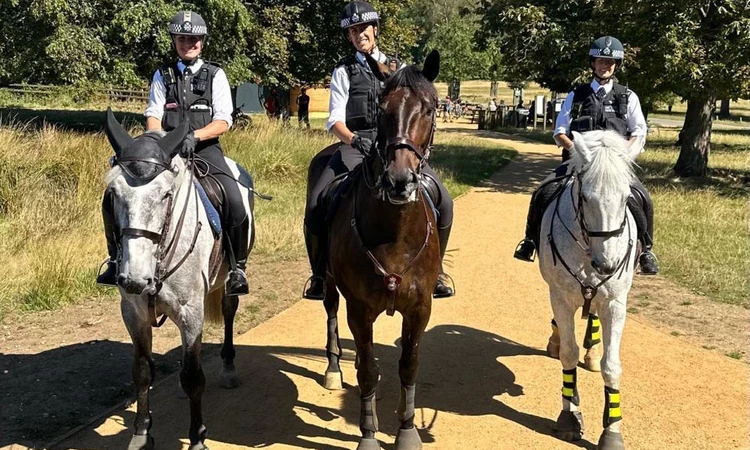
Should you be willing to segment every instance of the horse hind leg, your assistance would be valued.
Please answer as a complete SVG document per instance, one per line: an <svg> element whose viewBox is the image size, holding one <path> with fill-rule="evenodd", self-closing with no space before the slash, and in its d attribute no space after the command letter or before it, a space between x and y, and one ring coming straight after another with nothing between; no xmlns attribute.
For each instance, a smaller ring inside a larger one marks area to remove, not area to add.
<svg viewBox="0 0 750 450"><path fill-rule="evenodd" d="M337 315L339 306L339 295L333 279L329 274L326 281L326 291L323 302L327 315L327 334L326 355L328 362L324 377L324 387L328 390L339 390L343 389L343 378L340 366L341 350L338 327Z"/></svg>
<svg viewBox="0 0 750 450"><path fill-rule="evenodd" d="M587 326L583 346L587 350L584 356L584 368L592 372L601 372L601 360L602 356L601 351L601 323L599 317L594 314L589 314L587 322Z"/></svg>
<svg viewBox="0 0 750 450"><path fill-rule="evenodd" d="M183 388L188 397L190 405L189 450L208 450L204 443L208 431L202 421L202 397L205 387L205 377L200 362L202 331L203 322L202 317L192 323L185 324L182 331L183 349L183 358L182 369L180 373L180 381Z"/></svg>
<svg viewBox="0 0 750 450"><path fill-rule="evenodd" d="M222 301L222 312L224 320L224 340L221 351L222 365L219 377L219 383L222 388L231 389L236 388L239 384L238 378L234 363L235 355L235 349L233 343L233 326L235 317L239 303L239 296L230 296L224 295Z"/></svg>
<svg viewBox="0 0 750 450"><path fill-rule="evenodd" d="M147 312L142 310L137 310L131 303L123 301L121 308L124 320L134 346L134 362L132 374L137 393L137 409L134 424L135 432L128 445L128 450L152 450L154 446L154 441L150 433L152 422L149 401L149 392L155 376L155 368L152 353L152 328L146 316Z"/></svg>
<svg viewBox="0 0 750 450"><path fill-rule="evenodd" d="M547 348L546 348L548 356L554 359L559 359L560 345L560 336L556 321L553 318L551 322L551 327L552 331L550 336L548 340Z"/></svg>

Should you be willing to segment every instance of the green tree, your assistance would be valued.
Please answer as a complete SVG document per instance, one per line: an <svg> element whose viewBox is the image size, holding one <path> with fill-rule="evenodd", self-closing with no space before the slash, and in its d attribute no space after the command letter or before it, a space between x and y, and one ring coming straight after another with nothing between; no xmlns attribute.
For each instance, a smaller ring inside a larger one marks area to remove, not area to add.
<svg viewBox="0 0 750 450"><path fill-rule="evenodd" d="M586 53L593 38L607 34L617 36L627 46L625 63L617 76L640 96L646 112L655 100L669 92L674 92L688 102L680 156L673 170L680 176L703 176L707 170L713 109L716 98L734 98L750 96L750 4L740 0L707 0L700 2L675 2L671 0L656 0L648 2L582 2L575 0L528 1L514 0L483 0L484 13L483 30L485 39L496 42L506 58L508 70L518 78L526 77L556 92L567 92L574 83L586 80L590 77Z"/></svg>

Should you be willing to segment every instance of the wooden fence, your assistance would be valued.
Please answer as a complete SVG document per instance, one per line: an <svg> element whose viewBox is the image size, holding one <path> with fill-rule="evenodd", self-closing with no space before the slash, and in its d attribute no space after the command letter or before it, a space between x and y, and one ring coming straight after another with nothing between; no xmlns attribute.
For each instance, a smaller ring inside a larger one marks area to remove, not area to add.
<svg viewBox="0 0 750 450"><path fill-rule="evenodd" d="M106 97L113 101L146 101L150 98L148 88L135 89L127 88L111 87L103 88L97 87L90 90L95 96ZM70 86L37 85L23 84L11 84L7 87L0 88L3 91L19 95L41 95L46 96L63 94L77 88Z"/></svg>

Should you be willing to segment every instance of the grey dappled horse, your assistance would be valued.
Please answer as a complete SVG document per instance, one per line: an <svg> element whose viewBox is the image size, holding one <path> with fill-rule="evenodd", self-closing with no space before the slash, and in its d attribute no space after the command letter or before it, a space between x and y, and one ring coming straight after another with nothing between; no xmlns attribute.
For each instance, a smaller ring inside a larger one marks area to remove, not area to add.
<svg viewBox="0 0 750 450"><path fill-rule="evenodd" d="M134 359L133 377L137 392L137 409L134 434L128 450L152 449L149 390L154 378L154 363L152 357L152 326L156 326L156 317L163 314L179 327L182 339L183 355L180 383L189 399L191 418L189 432L190 450L205 450L206 429L203 424L201 402L205 381L200 361L201 341L204 317L218 322L222 313L225 325L225 341L221 351L223 362L220 377L222 387L231 388L239 385L233 362L235 354L232 339L232 327L239 300L237 296L224 296L224 287L228 270L221 249L221 239L212 231L207 214L194 183L194 175L178 152L187 131L186 125L174 130L165 136L151 131L132 139L108 110L106 128L107 136L115 151L117 163L106 176L107 189L112 196L113 210L119 232L118 284L122 299L121 308L123 319L134 344ZM241 189L250 222L248 242L251 249L253 241L253 198L247 189ZM236 164L227 160L235 176L239 180L239 170Z"/></svg>
<svg viewBox="0 0 750 450"><path fill-rule="evenodd" d="M556 422L556 435L565 440L577 440L583 436L583 422L576 383L576 370L579 360L579 351L574 332L574 315L583 306L585 315L589 306L597 312L601 321L601 333L603 344L602 371L605 387L604 428L597 448L601 450L624 449L624 444L620 432L621 418L619 386L622 372L619 351L625 321L627 296L631 287L637 253L637 236L636 223L626 204L631 193L630 186L634 177L633 160L642 144L636 140L630 147L622 137L612 131L593 131L583 134L574 133L574 146L568 172L569 177L560 195L547 207L542 221L539 258L541 274L549 286L551 304L560 337L559 355L563 368L562 410Z"/></svg>

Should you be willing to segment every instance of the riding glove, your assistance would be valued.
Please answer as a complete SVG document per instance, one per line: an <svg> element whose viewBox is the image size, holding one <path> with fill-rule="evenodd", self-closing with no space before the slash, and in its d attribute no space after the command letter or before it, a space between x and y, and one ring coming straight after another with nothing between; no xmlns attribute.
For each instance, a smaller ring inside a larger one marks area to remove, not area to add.
<svg viewBox="0 0 750 450"><path fill-rule="evenodd" d="M373 142L371 139L357 135L355 134L354 138L352 139L351 146L361 152L363 155L368 156L373 146Z"/></svg>
<svg viewBox="0 0 750 450"><path fill-rule="evenodd" d="M180 154L183 158L187 158L195 152L196 144L198 140L195 136L194 132L192 131L185 136Z"/></svg>

